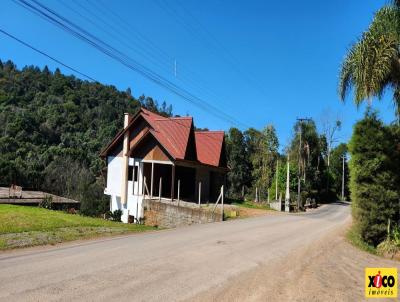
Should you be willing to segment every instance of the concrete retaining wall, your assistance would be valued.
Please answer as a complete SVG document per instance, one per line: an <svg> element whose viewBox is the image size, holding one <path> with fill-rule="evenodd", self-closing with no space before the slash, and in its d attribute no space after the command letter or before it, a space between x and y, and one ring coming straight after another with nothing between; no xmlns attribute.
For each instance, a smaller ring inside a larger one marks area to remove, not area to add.
<svg viewBox="0 0 400 302"><path fill-rule="evenodd" d="M273 201L275 202L270 202L269 204L270 208L275 210L278 211L282 211L282 202L280 201Z"/></svg>
<svg viewBox="0 0 400 302"><path fill-rule="evenodd" d="M207 223L212 222L221 221L221 213L216 211L213 215L212 211L196 208L187 207L179 206L174 204L162 202L151 200L144 200L144 208L145 224L148 225L170 228L194 224L195 223Z"/></svg>

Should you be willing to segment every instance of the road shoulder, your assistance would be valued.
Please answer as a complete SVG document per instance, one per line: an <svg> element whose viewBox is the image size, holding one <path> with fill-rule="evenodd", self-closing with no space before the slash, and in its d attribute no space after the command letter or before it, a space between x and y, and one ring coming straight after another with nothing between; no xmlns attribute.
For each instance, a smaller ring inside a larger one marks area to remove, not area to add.
<svg viewBox="0 0 400 302"><path fill-rule="evenodd" d="M344 227L329 233L312 244L293 251L285 258L273 263L263 264L256 268L229 280L223 285L214 288L191 299L193 301L360 301L364 299L364 267L399 267L400 262L384 259L359 250L346 241L345 234L351 223L347 223Z"/></svg>

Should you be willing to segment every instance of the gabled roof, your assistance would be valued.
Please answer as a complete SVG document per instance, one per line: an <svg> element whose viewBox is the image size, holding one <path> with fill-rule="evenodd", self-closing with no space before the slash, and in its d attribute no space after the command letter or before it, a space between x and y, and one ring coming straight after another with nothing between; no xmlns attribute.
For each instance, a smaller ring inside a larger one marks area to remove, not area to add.
<svg viewBox="0 0 400 302"><path fill-rule="evenodd" d="M138 118L141 117L148 123L150 127L149 131L174 160L187 160L186 156L189 144L194 145L189 147L196 148L196 153L197 161L203 164L218 167L220 163L224 138L224 131L194 131L194 139L190 139L191 133L193 133L193 117L173 117L169 118L161 116L143 108L141 108L137 114L131 118L127 128L120 131L109 145L100 153L104 158L115 145L122 141L124 133L129 130Z"/></svg>
<svg viewBox="0 0 400 302"><path fill-rule="evenodd" d="M221 154L222 154L222 150L224 138L224 131L195 131L195 136L197 151L197 157L200 162L204 164L215 166L219 166Z"/></svg>
<svg viewBox="0 0 400 302"><path fill-rule="evenodd" d="M150 131L163 146L170 154L174 159L185 159L186 149L187 149L190 132L192 127L193 119L190 117L184 117L166 118L151 112L145 109L140 109L144 112L142 115L152 128Z"/></svg>

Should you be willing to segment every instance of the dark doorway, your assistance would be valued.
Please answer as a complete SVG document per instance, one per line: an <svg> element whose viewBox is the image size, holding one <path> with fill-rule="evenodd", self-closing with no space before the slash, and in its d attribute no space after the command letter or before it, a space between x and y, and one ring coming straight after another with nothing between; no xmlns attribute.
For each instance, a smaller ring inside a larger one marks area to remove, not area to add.
<svg viewBox="0 0 400 302"><path fill-rule="evenodd" d="M172 169L172 165L166 164L160 164L154 163L153 180L153 193L152 191L153 198L158 197L159 195L160 178L162 179L161 182L162 186L161 191L161 197L167 198L171 198L171 191ZM147 163L147 162L143 164L144 169L143 174L146 179L146 183L149 194L151 190L151 175L152 163ZM146 196L148 191L145 191Z"/></svg>
<svg viewBox="0 0 400 302"><path fill-rule="evenodd" d="M173 198L177 198L178 186L178 180L180 180L180 199L186 200L189 201L194 201L195 199L195 189L196 173L196 169L187 167L180 166L176 166L175 173L175 197Z"/></svg>
<svg viewBox="0 0 400 302"><path fill-rule="evenodd" d="M167 198L171 198L171 187L172 169L172 165L162 164L154 164L154 175L153 192L153 196L159 197L160 180L161 182L161 197Z"/></svg>

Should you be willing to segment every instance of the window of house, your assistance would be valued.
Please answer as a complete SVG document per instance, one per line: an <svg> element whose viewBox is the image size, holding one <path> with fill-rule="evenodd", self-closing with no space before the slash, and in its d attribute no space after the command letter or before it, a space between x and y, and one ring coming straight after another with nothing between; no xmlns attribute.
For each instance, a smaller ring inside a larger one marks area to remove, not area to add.
<svg viewBox="0 0 400 302"><path fill-rule="evenodd" d="M134 180L135 182L138 181L138 166L129 166L128 169L128 181L132 181L133 177L133 168L134 170Z"/></svg>
<svg viewBox="0 0 400 302"><path fill-rule="evenodd" d="M138 180L138 166L134 166L134 181L137 182Z"/></svg>
<svg viewBox="0 0 400 302"><path fill-rule="evenodd" d="M132 181L133 171L133 166L128 166L128 181Z"/></svg>

